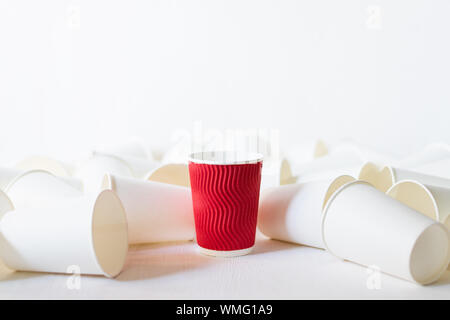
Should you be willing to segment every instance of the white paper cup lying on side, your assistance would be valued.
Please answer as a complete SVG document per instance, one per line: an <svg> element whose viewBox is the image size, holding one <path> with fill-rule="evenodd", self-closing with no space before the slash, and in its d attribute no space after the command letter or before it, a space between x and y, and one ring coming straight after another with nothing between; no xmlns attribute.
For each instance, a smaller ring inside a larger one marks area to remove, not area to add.
<svg viewBox="0 0 450 320"><path fill-rule="evenodd" d="M141 158L125 155L118 155L96 152L93 153L94 156L102 156L111 157L116 159L126 164L130 168L132 173L134 177L139 178L145 178L145 176L157 166L157 163L151 160L147 159Z"/></svg>
<svg viewBox="0 0 450 320"><path fill-rule="evenodd" d="M6 192L16 208L37 207L45 207L51 205L62 198L73 197L80 197L83 195L81 191L75 188L59 177L57 177L50 173L40 170L33 170L25 173L18 177L7 186Z"/></svg>
<svg viewBox="0 0 450 320"><path fill-rule="evenodd" d="M122 205L118 197L111 191L103 191L94 201L86 199L68 200L50 208L29 208L19 209L6 213L0 221L0 258L6 266L14 270L62 273L72 273L76 270L83 274L102 275L113 277L119 274L123 267L128 249L126 216Z"/></svg>
<svg viewBox="0 0 450 320"><path fill-rule="evenodd" d="M387 191L388 195L431 218L444 224L450 229L450 188L446 188L426 185L420 183L416 181L409 180L405 180L397 183Z"/></svg>
<svg viewBox="0 0 450 320"><path fill-rule="evenodd" d="M192 152L193 144L190 135L186 136L182 135L179 139L176 139L170 147L166 149L162 157L161 163L165 164L178 163L183 163L187 164L188 155Z"/></svg>
<svg viewBox="0 0 450 320"><path fill-rule="evenodd" d="M156 168L147 175L146 180L151 181L163 183L176 185L186 187L190 187L190 183L188 165L180 163L178 164L171 163L173 164L165 164L160 166Z"/></svg>
<svg viewBox="0 0 450 320"><path fill-rule="evenodd" d="M26 171L35 170L44 170L51 173L56 176L66 177L70 177L73 173L74 167L67 163L47 157L43 156L32 156L23 160L16 164L16 168Z"/></svg>
<svg viewBox="0 0 450 320"><path fill-rule="evenodd" d="M360 180L347 183L332 195L325 208L322 225L323 240L327 250L338 257L366 266L378 266L382 272L421 284L428 284L437 280L447 268L450 261L449 233L446 227L381 192L366 182Z"/></svg>
<svg viewBox="0 0 450 320"><path fill-rule="evenodd" d="M95 194L100 190L104 175L109 173L111 174L128 177L135 177L130 167L123 161L118 158L106 156L98 155L92 157L75 170L74 176L82 180L84 185L84 189L86 193Z"/></svg>
<svg viewBox="0 0 450 320"><path fill-rule="evenodd" d="M308 141L304 141L297 144L291 146L286 150L285 155L289 162L293 164L298 165L312 161L315 159L325 156L329 153L327 145L321 140L310 140Z"/></svg>
<svg viewBox="0 0 450 320"><path fill-rule="evenodd" d="M333 179L342 175L356 175L359 171L363 161L358 153L352 150L347 150L334 154L327 155L310 162L297 167L291 166L292 168L293 174L297 176L297 182L301 183L309 181Z"/></svg>
<svg viewBox="0 0 450 320"><path fill-rule="evenodd" d="M129 230L129 243L144 243L185 240L193 240L195 231L194 224L191 191L187 188L167 184L122 177L110 175L105 175L102 188L114 190L121 200L126 210Z"/></svg>
<svg viewBox="0 0 450 320"><path fill-rule="evenodd" d="M396 166L409 169L416 169L422 166L444 159L450 158L450 145L443 143L435 143L428 146L419 152L397 162Z"/></svg>
<svg viewBox="0 0 450 320"><path fill-rule="evenodd" d="M288 185L264 190L261 195L258 217L258 227L261 232L269 238L315 247L320 248L324 248L321 230L322 212L323 206L329 196L330 180L324 180L305 183ZM349 176L343 176L334 182L335 189L339 186L354 179Z"/></svg>
<svg viewBox="0 0 450 320"><path fill-rule="evenodd" d="M450 179L450 156L449 158L443 159L417 167L415 170L424 174L432 175L434 176L438 176L446 179Z"/></svg>
<svg viewBox="0 0 450 320"><path fill-rule="evenodd" d="M271 161L265 162L262 170L261 183L261 189L265 189L267 188L274 187L282 185L295 183L296 179L292 174L291 168L289 163L287 159L282 159L278 161Z"/></svg>
<svg viewBox="0 0 450 320"><path fill-rule="evenodd" d="M3 216L6 213L10 211L14 210L14 206L12 202L5 192L4 193L1 189L0 192L0 221Z"/></svg>
<svg viewBox="0 0 450 320"><path fill-rule="evenodd" d="M354 141L350 139L346 139L341 141L329 151L332 154L342 152L356 153L360 158L363 162L371 161L380 164L391 164L396 160L390 155L385 154L365 145L361 144L360 142Z"/></svg>
<svg viewBox="0 0 450 320"><path fill-rule="evenodd" d="M99 146L94 150L101 153L112 154L119 156L127 156L149 160L153 160L151 153L144 140L138 137L131 138L133 139L115 144Z"/></svg>
<svg viewBox="0 0 450 320"><path fill-rule="evenodd" d="M27 171L15 168L0 168L0 190L6 190L10 184L25 174L32 171L36 171L49 172L45 170L29 170ZM58 179L65 182L80 191L83 191L83 184L81 180L71 177L65 176L63 177L59 176Z"/></svg>
<svg viewBox="0 0 450 320"><path fill-rule="evenodd" d="M381 191L385 192L396 183L403 180L414 180L427 185L433 186L448 187L450 188L450 180L436 176L426 174L409 170L389 166L379 167L373 163L367 162L362 168L359 174L359 179L368 182Z"/></svg>
<svg viewBox="0 0 450 320"><path fill-rule="evenodd" d="M24 173L25 171L15 168L10 168L0 167L0 189L4 191L12 181L13 181L18 177Z"/></svg>

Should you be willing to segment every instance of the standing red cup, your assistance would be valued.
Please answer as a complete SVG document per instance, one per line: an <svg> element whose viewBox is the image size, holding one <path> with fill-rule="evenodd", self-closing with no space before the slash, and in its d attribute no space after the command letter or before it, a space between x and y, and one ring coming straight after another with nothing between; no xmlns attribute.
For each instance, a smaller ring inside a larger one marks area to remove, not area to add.
<svg viewBox="0 0 450 320"><path fill-rule="evenodd" d="M262 164L262 154L225 151L217 152L200 152L191 154L189 160L189 168L197 242L201 253L209 255L226 257L244 255L249 253L253 247L255 242Z"/></svg>

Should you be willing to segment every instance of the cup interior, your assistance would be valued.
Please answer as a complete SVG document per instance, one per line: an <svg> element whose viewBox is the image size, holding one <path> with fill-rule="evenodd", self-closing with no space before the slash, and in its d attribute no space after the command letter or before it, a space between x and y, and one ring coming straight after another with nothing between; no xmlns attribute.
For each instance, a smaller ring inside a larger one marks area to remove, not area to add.
<svg viewBox="0 0 450 320"><path fill-rule="evenodd" d="M408 180L404 180L393 185L386 193L393 198L397 200L434 220L439 221L439 210L436 202L433 196L427 188L423 185L415 181Z"/></svg>
<svg viewBox="0 0 450 320"><path fill-rule="evenodd" d="M374 163L369 162L364 165L361 170L359 174L359 179L369 182L372 185L377 189L383 192L385 192L395 183L395 179L394 174L392 168L387 166L382 168L378 168Z"/></svg>
<svg viewBox="0 0 450 320"><path fill-rule="evenodd" d="M337 178L330 184L323 200L322 206L322 210L326 208L325 207L328 201L335 192L344 185L350 182L355 181L357 180L351 176L347 175L342 175Z"/></svg>
<svg viewBox="0 0 450 320"><path fill-rule="evenodd" d="M165 183L187 187L190 187L189 172L188 166L185 164L165 164L155 169L147 176L146 180Z"/></svg>
<svg viewBox="0 0 450 320"><path fill-rule="evenodd" d="M192 153L189 157L189 161L191 162L203 164L223 165L230 164L248 164L262 162L263 158L263 154L249 152L237 151L207 151L205 152L200 152Z"/></svg>

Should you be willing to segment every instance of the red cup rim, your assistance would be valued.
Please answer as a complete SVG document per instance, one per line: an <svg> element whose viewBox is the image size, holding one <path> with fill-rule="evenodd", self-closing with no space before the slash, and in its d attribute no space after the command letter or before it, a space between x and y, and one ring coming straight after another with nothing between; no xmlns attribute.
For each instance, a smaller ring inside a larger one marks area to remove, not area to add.
<svg viewBox="0 0 450 320"><path fill-rule="evenodd" d="M194 163L201 164L223 165L244 164L251 164L261 162L263 161L263 155L259 153L250 152L232 151L206 151L204 152L196 152L189 155L189 161Z"/></svg>

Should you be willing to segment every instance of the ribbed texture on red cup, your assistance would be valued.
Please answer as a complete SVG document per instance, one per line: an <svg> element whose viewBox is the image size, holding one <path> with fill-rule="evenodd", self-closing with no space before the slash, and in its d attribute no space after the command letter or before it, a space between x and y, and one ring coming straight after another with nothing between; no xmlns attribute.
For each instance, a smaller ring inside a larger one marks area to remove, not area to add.
<svg viewBox="0 0 450 320"><path fill-rule="evenodd" d="M255 241L262 163L262 159L246 162L234 161L239 164L221 163L217 164L205 163L189 161L189 169L193 202L193 209L195 218L196 236L198 245L202 248L219 251L232 251L250 248L254 245Z"/></svg>

